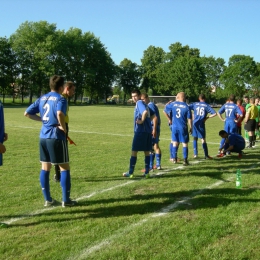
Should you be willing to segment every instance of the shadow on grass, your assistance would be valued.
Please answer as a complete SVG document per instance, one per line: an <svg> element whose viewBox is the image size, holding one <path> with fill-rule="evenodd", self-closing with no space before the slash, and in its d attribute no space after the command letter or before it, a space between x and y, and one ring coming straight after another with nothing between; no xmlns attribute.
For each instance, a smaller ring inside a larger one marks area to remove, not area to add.
<svg viewBox="0 0 260 260"><path fill-rule="evenodd" d="M250 194L260 189L260 188L244 189L215 189L193 190L182 191L171 193L148 194L144 195L134 195L127 198L116 198L84 201L80 201L78 205L72 208L60 210L60 207L54 207L55 211L49 211L37 214L38 215L8 216L1 216L1 218L18 218L20 217L23 222L22 218L39 218L43 217L45 219L39 219L36 221L29 221L26 223L14 223L9 225L9 228L20 227L28 227L44 223L71 222L82 220L82 221L91 219L100 218L127 217L127 216L153 214L164 212L166 208L174 204L178 205L174 209L174 211L184 211L202 209L209 209L216 208L220 206L225 207L232 203L259 203L260 199L248 198ZM159 200L162 202L154 202L150 200ZM120 203L120 205L113 205L116 203Z"/></svg>

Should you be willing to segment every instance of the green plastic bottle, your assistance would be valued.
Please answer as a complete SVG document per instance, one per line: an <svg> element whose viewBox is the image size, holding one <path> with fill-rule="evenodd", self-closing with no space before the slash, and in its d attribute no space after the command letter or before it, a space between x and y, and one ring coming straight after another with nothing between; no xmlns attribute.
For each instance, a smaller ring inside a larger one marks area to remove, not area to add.
<svg viewBox="0 0 260 260"><path fill-rule="evenodd" d="M236 187L237 189L241 189L242 187L242 183L241 172L239 168L236 173Z"/></svg>

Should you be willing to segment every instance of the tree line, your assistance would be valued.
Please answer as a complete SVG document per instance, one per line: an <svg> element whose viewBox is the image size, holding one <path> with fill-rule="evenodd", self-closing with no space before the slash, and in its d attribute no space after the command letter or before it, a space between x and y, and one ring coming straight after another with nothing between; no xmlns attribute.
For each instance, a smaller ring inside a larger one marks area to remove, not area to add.
<svg viewBox="0 0 260 260"><path fill-rule="evenodd" d="M183 46L178 42L171 44L167 53L160 47L150 46L144 51L140 66L126 58L117 65L112 59L110 54L102 42L92 33L88 32L84 33L78 28L71 28L67 31L57 29L55 24L50 24L46 21L34 22L25 21L10 38L0 37L0 93L4 99L5 95L12 95L14 99L18 94L22 100L28 96L31 103L33 96L39 96L49 91L48 81L50 76L56 74L64 76L66 80L74 81L77 87L73 102L86 95L97 102L102 99L106 100L109 95L117 94L125 101L130 95L132 89L138 88L152 95L174 95L183 90L190 100L195 100L201 92L211 99L219 100L233 94L237 96L241 96L246 93L256 96L260 95L260 63L255 62L252 57L244 55L233 55L226 66L224 59L220 58L200 56L200 50L196 48L191 48L187 45Z"/></svg>

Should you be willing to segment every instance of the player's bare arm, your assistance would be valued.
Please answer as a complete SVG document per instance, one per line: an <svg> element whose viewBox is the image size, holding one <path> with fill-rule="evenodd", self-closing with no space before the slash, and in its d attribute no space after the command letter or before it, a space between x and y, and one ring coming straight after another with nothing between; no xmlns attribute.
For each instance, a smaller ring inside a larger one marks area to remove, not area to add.
<svg viewBox="0 0 260 260"><path fill-rule="evenodd" d="M40 116L36 114L32 115L33 114L29 114L26 112L25 111L24 116L25 116L31 119L36 121L40 121L41 122L42 121Z"/></svg>
<svg viewBox="0 0 260 260"><path fill-rule="evenodd" d="M136 122L138 124L143 124L143 123L145 120L148 114L148 112L146 109L142 114L142 118L141 119L137 119Z"/></svg>
<svg viewBox="0 0 260 260"><path fill-rule="evenodd" d="M67 132L65 122L65 116L63 112L61 111L57 111L57 118L59 122L59 124L58 128L60 129L65 133Z"/></svg>
<svg viewBox="0 0 260 260"><path fill-rule="evenodd" d="M225 122L225 119L223 119L221 114L217 113L217 114L221 121Z"/></svg>
<svg viewBox="0 0 260 260"><path fill-rule="evenodd" d="M4 145L1 143L0 144L0 153L5 153L6 149Z"/></svg>

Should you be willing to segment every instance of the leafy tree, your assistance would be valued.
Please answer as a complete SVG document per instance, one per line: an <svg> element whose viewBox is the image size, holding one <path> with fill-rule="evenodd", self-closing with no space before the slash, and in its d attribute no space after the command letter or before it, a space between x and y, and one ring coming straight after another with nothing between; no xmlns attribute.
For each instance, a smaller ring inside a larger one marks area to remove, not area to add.
<svg viewBox="0 0 260 260"><path fill-rule="evenodd" d="M15 84L14 84L18 75L17 61L16 56L11 46L10 41L6 38L4 38L0 37L0 82L1 92L3 96L3 103L5 95L9 89L11 89L13 97L13 101L14 103L15 93Z"/></svg>
<svg viewBox="0 0 260 260"><path fill-rule="evenodd" d="M229 66L225 69L220 78L220 82L224 85L224 89L226 96L230 96L228 95L233 94L236 96L242 96L246 91L247 90L251 89L253 82L254 84L254 79L258 74L257 66L255 62L252 57L244 55L233 55L229 60L228 65Z"/></svg>
<svg viewBox="0 0 260 260"><path fill-rule="evenodd" d="M169 50L170 50L166 55L166 62L162 64L158 67L158 79L157 92L163 95L175 95L179 92L184 91L188 97L196 97L200 93L206 91L205 84L205 73L199 55L199 50L190 48L187 46L182 47L181 43L177 43L170 45Z"/></svg>
<svg viewBox="0 0 260 260"><path fill-rule="evenodd" d="M119 66L120 70L119 75L117 79L118 87L119 85L122 89L123 87L124 94L124 98L123 102L125 103L126 97L126 95L130 95L132 90L138 87L138 86L140 82L140 72L139 68L137 64L132 62L132 61L125 58L120 64Z"/></svg>
<svg viewBox="0 0 260 260"><path fill-rule="evenodd" d="M18 29L10 38L12 46L15 51L17 55L18 61L20 65L22 81L28 86L30 94L30 102L32 102L32 95L36 93L38 97L43 92L50 90L46 85L48 81L49 76L53 74L54 68L50 64L48 58L52 50L52 43L56 36L56 24L50 24L45 21L35 22L31 22L25 21Z"/></svg>
<svg viewBox="0 0 260 260"><path fill-rule="evenodd" d="M143 58L141 59L142 65L141 64L142 83L141 88L145 90L145 92L148 92L148 89L153 90L155 90L158 83L158 77L157 79L158 73L158 69L159 65L164 63L165 56L165 52L162 48L153 46L149 46L147 50L144 51Z"/></svg>

